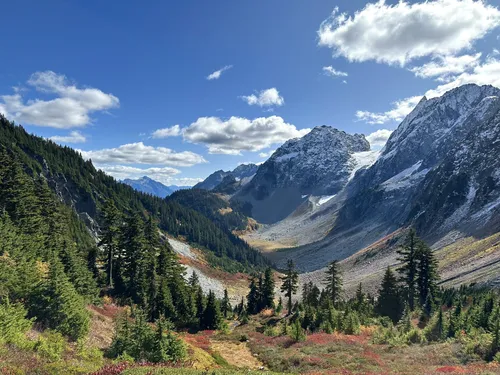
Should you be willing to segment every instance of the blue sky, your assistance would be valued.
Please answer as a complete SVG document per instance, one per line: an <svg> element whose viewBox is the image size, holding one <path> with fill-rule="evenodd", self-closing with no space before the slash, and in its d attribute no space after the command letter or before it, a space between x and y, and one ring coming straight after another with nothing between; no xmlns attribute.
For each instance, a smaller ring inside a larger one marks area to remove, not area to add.
<svg viewBox="0 0 500 375"><path fill-rule="evenodd" d="M2 3L2 58L0 62L0 111L32 132L78 149L98 166L118 178L148 176L169 184L192 184L217 169L231 169L244 162L262 162L267 154L289 138L301 136L314 126L327 124L352 133L372 134L370 139L374 147L381 147L385 139L424 94L431 97L464 83L500 85L500 1L438 0L425 2L373 1L278 0L236 1L151 1L144 4L128 1L20 1Z"/></svg>

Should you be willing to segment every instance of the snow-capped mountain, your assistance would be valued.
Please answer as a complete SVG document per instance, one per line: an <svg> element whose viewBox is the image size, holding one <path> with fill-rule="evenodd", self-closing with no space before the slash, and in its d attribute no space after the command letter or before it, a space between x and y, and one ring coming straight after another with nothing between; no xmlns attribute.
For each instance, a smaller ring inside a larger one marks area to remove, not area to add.
<svg viewBox="0 0 500 375"><path fill-rule="evenodd" d="M255 175L250 182L234 195L233 199L252 203L252 216L258 221L264 223L273 223L283 219L291 213L310 196L331 196L342 190L353 175L355 170L373 161L370 151L370 145L363 135L359 134L352 135L328 126L319 126L303 137L290 140L277 149L269 159L259 167Z"/></svg>
<svg viewBox="0 0 500 375"><path fill-rule="evenodd" d="M141 179L126 179L122 181L124 183L130 186L136 190L145 193L149 194L163 198L169 195L178 190L190 188L189 186L179 186L175 185L167 186L144 175Z"/></svg>
<svg viewBox="0 0 500 375"><path fill-rule="evenodd" d="M237 167L232 171L227 171L219 170L215 172L210 175L203 181L195 185L193 188L197 189L212 190L216 188L227 176L236 181L248 182L255 174L259 166L250 163L248 164L242 164Z"/></svg>
<svg viewBox="0 0 500 375"><path fill-rule="evenodd" d="M466 85L447 92L441 97L430 99L423 98L393 133L375 163L368 168L358 171L342 192L343 201L327 214L334 218L325 238L319 241L293 250L286 256L294 258L303 270L312 270L322 267L331 259L343 259L399 229L411 225L431 244L440 241L441 246L460 237L473 236L478 237L500 231L500 90L491 86ZM326 213L329 203L324 204Z"/></svg>

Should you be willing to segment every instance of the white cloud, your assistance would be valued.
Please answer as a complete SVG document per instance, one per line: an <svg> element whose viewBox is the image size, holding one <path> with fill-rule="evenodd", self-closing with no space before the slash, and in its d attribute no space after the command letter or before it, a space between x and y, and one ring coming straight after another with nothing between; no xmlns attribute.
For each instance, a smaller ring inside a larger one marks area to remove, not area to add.
<svg viewBox="0 0 500 375"><path fill-rule="evenodd" d="M259 157L264 158L268 158L277 150L271 150L267 152L263 152L259 153Z"/></svg>
<svg viewBox="0 0 500 375"><path fill-rule="evenodd" d="M158 181L166 185L192 186L204 179L199 178L180 177L173 177L182 172L174 168L165 167L157 168L138 168L129 166L117 165L101 165L96 168L103 170L107 174L119 180L123 180L128 178L133 179L137 179L146 176L156 181Z"/></svg>
<svg viewBox="0 0 500 375"><path fill-rule="evenodd" d="M284 103L284 97L280 96L279 91L275 88L271 88L269 89L260 91L257 95L253 94L248 96L242 96L240 97L250 105L257 105L261 107L270 106L282 106Z"/></svg>
<svg viewBox="0 0 500 375"><path fill-rule="evenodd" d="M219 79L223 72L224 72L232 68L234 66L230 65L228 65L212 73L205 78L208 80L212 80Z"/></svg>
<svg viewBox="0 0 500 375"><path fill-rule="evenodd" d="M51 140L55 142L62 143L85 143L86 141L86 137L78 131L72 131L66 136L54 136L50 137Z"/></svg>
<svg viewBox="0 0 500 375"><path fill-rule="evenodd" d="M372 148L376 148L383 147L389 138L392 133L392 131L387 129L380 129L366 136L367 141L369 142Z"/></svg>
<svg viewBox="0 0 500 375"><path fill-rule="evenodd" d="M398 122L402 121L407 114L411 112L421 99L421 96L415 96L396 101L393 105L393 109L386 112L378 113L371 112L367 111L357 111L356 116L359 120L364 121L370 124L383 124L390 121L394 121Z"/></svg>
<svg viewBox="0 0 500 375"><path fill-rule="evenodd" d="M474 55L450 56L441 56L426 64L408 69L417 76L423 78L432 78L437 77L436 80L443 82L451 80L454 75L462 73L471 69L479 65L480 64L481 52Z"/></svg>
<svg viewBox="0 0 500 375"><path fill-rule="evenodd" d="M140 142L122 145L116 148L105 149L90 151L80 151L82 155L85 159L90 159L97 164L112 164L116 163L125 164L152 164L156 165L160 164L181 167L186 167L208 162L202 156L189 151L185 151L177 153L170 149L162 147L157 147L147 146Z"/></svg>
<svg viewBox="0 0 500 375"><path fill-rule="evenodd" d="M182 173L178 169L167 167L138 168L129 166L119 165L99 165L97 168L101 169L108 174L118 179L131 178L135 178L145 176L145 175L150 176L154 175L157 176L164 176L168 177Z"/></svg>
<svg viewBox="0 0 500 375"><path fill-rule="evenodd" d="M234 117L224 120L217 117L202 117L185 129L183 133L184 139L192 143L205 144L208 148L210 153L215 154L224 154L237 155L244 151L259 151L268 147L274 144L280 144L291 138L301 137L309 132L311 129L304 129L298 130L294 125L286 123L280 116L271 116L267 118L263 117L252 120L244 118Z"/></svg>
<svg viewBox="0 0 500 375"><path fill-rule="evenodd" d="M119 99L111 94L107 94L98 89L92 88L79 88L75 85L70 83L64 75L57 74L51 71L35 72L26 83L40 93L55 95L55 98L48 100L37 99L24 101L19 89L12 95L4 95L0 97L0 110L10 119L27 124L65 129L87 126L92 120L90 116L94 112L107 110L119 106Z"/></svg>
<svg viewBox="0 0 500 375"><path fill-rule="evenodd" d="M488 85L492 85L500 88L500 60L492 57L490 57L482 64L475 66L472 70L463 73L454 77L448 82L426 92L425 96L429 99L441 96L448 91L466 84ZM376 113L365 111L359 111L355 114L357 118L372 124L382 124L391 121L401 121L406 115L410 113L423 96L421 95L403 99L394 103L393 109L386 112Z"/></svg>
<svg viewBox="0 0 500 375"><path fill-rule="evenodd" d="M179 125L174 125L174 126L167 128L159 129L155 130L152 134L152 138L159 139L163 138L179 136L181 133L181 129Z"/></svg>
<svg viewBox="0 0 500 375"><path fill-rule="evenodd" d="M386 63L404 65L414 59L427 56L440 56L453 55L471 47L473 43L500 25L500 10L482 1L468 0L437 0L411 4L405 1L400 1L394 5L389 5L383 0L370 4L351 16L344 13L340 14L337 7L330 17L322 23L318 31L319 45L332 48L335 56L342 56L351 61L364 61L373 60Z"/></svg>
<svg viewBox="0 0 500 375"><path fill-rule="evenodd" d="M333 77L347 77L348 75L348 73L341 71L336 70L336 69L331 66L324 66L323 69L324 74Z"/></svg>

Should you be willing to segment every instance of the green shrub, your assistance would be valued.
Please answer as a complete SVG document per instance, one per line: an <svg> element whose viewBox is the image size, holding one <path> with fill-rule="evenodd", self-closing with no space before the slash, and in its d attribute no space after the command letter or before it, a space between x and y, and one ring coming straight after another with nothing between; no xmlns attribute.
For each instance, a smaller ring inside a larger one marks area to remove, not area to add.
<svg viewBox="0 0 500 375"><path fill-rule="evenodd" d="M500 352L499 352L497 353L496 353L493 359L495 361L499 363L500 363Z"/></svg>
<svg viewBox="0 0 500 375"><path fill-rule="evenodd" d="M342 322L342 330L345 334L356 335L354 334L359 334L360 330L360 323L359 318L357 314L353 312L349 312L344 318Z"/></svg>
<svg viewBox="0 0 500 375"><path fill-rule="evenodd" d="M19 304L12 304L7 300L0 304L0 344L4 343L13 344L19 346L24 346L25 342L27 341L25 337L26 332L32 328L32 320L26 318L27 313L23 305Z"/></svg>
<svg viewBox="0 0 500 375"><path fill-rule="evenodd" d="M61 333L49 330L47 330L39 337L34 347L35 351L39 353L42 357L46 358L51 361L56 361L60 359L65 349L65 340Z"/></svg>
<svg viewBox="0 0 500 375"><path fill-rule="evenodd" d="M426 340L423 331L417 328L413 328L407 333L405 335L406 342L409 344L421 344L426 342Z"/></svg>
<svg viewBox="0 0 500 375"><path fill-rule="evenodd" d="M296 342L306 341L306 335L304 330L303 330L299 320L298 318L291 326L290 329L290 337Z"/></svg>
<svg viewBox="0 0 500 375"><path fill-rule="evenodd" d="M266 336L275 337L279 336L280 335L280 331L279 331L278 327L267 325L265 328L264 333Z"/></svg>

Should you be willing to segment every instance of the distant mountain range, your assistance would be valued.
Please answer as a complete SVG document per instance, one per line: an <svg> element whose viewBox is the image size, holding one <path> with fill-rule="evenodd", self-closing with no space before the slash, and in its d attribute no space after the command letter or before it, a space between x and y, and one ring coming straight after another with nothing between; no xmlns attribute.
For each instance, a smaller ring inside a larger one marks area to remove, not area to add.
<svg viewBox="0 0 500 375"><path fill-rule="evenodd" d="M192 188L196 189L215 190L226 178L225 185L229 181L233 182L235 181L240 182L240 186L246 184L255 174L258 168L257 164L253 164L242 164L240 165L232 171L227 171L219 170L213 173L209 176L203 181L197 184Z"/></svg>
<svg viewBox="0 0 500 375"><path fill-rule="evenodd" d="M159 197L164 198L170 195L176 191L184 189L190 189L190 186L183 186L171 185L167 186L144 175L141 179L126 179L122 181L124 183L130 186L136 190L145 193L155 196Z"/></svg>

